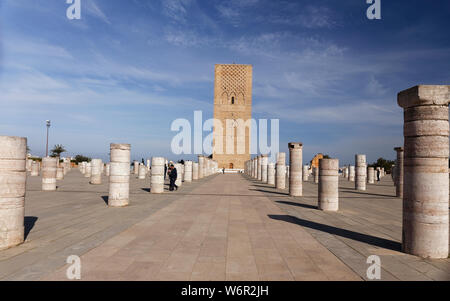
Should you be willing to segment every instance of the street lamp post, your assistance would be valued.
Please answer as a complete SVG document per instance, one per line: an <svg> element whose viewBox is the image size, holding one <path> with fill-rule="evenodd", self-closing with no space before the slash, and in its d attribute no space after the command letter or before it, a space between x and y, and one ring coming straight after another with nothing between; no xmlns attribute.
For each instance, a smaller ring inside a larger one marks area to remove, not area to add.
<svg viewBox="0 0 450 301"><path fill-rule="evenodd" d="M49 129L51 125L51 121L50 120L46 120L47 132L46 148L46 157L48 157L48 141L49 133Z"/></svg>

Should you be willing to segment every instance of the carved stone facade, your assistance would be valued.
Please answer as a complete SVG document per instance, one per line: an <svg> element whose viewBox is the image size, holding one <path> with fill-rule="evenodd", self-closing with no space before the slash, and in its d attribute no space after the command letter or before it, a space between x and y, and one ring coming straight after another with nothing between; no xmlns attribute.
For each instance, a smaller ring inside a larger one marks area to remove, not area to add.
<svg viewBox="0 0 450 301"><path fill-rule="evenodd" d="M217 121L214 123L213 146L213 159L218 162L219 168L234 169L244 169L245 161L250 160L251 111L252 111L252 65L226 64L216 64L215 69L214 106L214 119Z"/></svg>

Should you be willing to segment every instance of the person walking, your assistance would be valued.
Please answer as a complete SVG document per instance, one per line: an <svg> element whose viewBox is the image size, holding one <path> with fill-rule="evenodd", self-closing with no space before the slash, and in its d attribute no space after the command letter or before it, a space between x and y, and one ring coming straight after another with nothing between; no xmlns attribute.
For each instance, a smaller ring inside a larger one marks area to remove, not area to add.
<svg viewBox="0 0 450 301"><path fill-rule="evenodd" d="M178 190L178 186L175 183L175 182L177 178L177 170L175 169L173 164L171 164L169 168L169 172L168 172L170 183L169 191L173 191L174 189Z"/></svg>
<svg viewBox="0 0 450 301"><path fill-rule="evenodd" d="M380 171L380 169L377 169L377 182L381 181L380 180L381 169Z"/></svg>

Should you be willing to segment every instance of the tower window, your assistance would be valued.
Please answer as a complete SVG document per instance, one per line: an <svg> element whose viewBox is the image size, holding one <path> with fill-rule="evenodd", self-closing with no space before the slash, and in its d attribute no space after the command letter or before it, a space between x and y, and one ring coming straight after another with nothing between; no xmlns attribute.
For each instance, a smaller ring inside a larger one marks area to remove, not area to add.
<svg viewBox="0 0 450 301"><path fill-rule="evenodd" d="M234 104L235 102L235 100L233 96L231 99L231 104Z"/></svg>

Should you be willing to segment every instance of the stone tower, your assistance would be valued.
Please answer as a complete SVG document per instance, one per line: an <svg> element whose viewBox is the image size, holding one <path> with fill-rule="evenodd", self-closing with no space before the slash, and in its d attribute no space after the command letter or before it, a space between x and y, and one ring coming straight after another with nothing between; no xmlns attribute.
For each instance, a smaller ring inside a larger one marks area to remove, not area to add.
<svg viewBox="0 0 450 301"><path fill-rule="evenodd" d="M214 118L215 120L213 134L213 159L218 162L219 168L232 169L244 169L245 161L250 160L251 111L252 111L252 65L226 64L216 64L215 69L214 100Z"/></svg>

